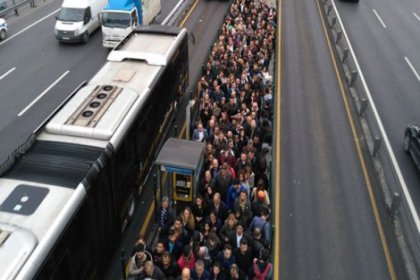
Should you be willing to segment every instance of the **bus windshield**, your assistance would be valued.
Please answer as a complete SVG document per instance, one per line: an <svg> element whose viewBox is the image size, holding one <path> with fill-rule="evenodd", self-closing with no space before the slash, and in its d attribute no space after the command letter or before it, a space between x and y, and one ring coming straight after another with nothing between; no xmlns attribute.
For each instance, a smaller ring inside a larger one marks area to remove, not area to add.
<svg viewBox="0 0 420 280"><path fill-rule="evenodd" d="M102 15L102 25L106 27L115 28L127 28L132 25L131 24L131 18L130 13L103 12Z"/></svg>
<svg viewBox="0 0 420 280"><path fill-rule="evenodd" d="M84 20L85 9L69 8L62 8L60 11L60 12L57 19L61 21L79 22Z"/></svg>

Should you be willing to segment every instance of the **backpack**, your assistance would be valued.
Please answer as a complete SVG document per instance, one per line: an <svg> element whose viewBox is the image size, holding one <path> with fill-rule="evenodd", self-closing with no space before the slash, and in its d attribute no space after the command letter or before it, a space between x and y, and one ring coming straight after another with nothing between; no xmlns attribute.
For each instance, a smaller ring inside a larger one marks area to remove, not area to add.
<svg viewBox="0 0 420 280"><path fill-rule="evenodd" d="M261 272L259 269L257 262L258 262L257 259L254 259L254 262L253 267L254 273L253 280L265 280L267 275L269 272L271 268L271 264L269 263L267 263L267 265L265 269Z"/></svg>

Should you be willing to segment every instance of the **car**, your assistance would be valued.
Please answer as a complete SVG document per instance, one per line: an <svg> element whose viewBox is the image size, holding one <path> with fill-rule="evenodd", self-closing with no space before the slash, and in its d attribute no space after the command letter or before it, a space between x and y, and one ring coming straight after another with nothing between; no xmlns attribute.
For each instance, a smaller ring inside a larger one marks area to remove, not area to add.
<svg viewBox="0 0 420 280"><path fill-rule="evenodd" d="M5 39L7 35L7 23L5 19L0 18L0 41Z"/></svg>
<svg viewBox="0 0 420 280"><path fill-rule="evenodd" d="M406 152L410 154L418 169L420 170L420 126L418 125L417 125L412 124L408 125L405 131L405 135L403 144L403 148Z"/></svg>

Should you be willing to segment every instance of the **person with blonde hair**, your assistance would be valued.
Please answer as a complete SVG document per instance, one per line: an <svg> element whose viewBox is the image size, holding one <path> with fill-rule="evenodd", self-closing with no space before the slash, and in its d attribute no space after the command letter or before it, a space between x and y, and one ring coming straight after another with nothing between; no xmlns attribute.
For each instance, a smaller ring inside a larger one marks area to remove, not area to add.
<svg viewBox="0 0 420 280"><path fill-rule="evenodd" d="M237 220L234 213L230 213L225 221L224 225L221 228L219 232L219 235L221 239L222 239L224 243L228 243L229 242L229 238L235 231Z"/></svg>
<svg viewBox="0 0 420 280"><path fill-rule="evenodd" d="M188 232L190 235L191 237L191 235L195 229L195 220L194 216L190 207L185 207L180 216L181 219L184 227Z"/></svg>

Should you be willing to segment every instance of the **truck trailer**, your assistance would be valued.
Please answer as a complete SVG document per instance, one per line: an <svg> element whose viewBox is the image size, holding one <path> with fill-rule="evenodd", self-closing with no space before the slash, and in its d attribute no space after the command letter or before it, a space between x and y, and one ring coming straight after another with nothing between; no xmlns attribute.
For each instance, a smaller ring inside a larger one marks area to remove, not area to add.
<svg viewBox="0 0 420 280"><path fill-rule="evenodd" d="M161 12L161 5L160 0L109 0L108 4L101 13L101 24L103 40L103 46L107 48L113 48L133 30L138 26L150 24L155 17Z"/></svg>

